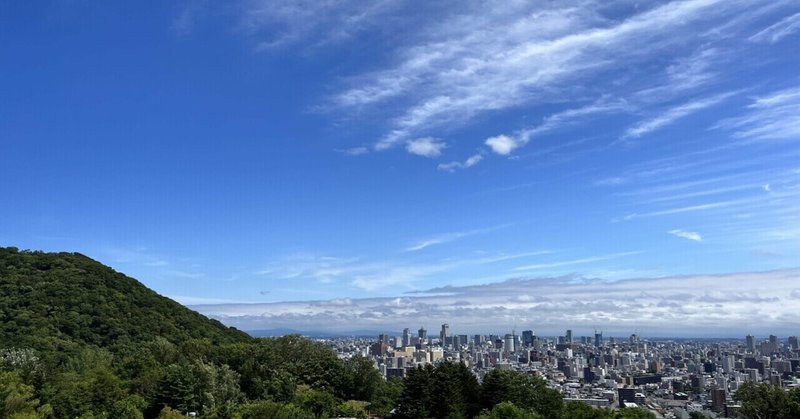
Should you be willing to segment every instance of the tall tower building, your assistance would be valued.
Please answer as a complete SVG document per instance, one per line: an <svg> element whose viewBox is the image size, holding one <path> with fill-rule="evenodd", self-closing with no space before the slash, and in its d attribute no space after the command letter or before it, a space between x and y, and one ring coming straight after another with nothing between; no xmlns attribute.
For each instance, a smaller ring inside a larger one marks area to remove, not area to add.
<svg viewBox="0 0 800 419"><path fill-rule="evenodd" d="M512 353L515 352L515 335L513 334L506 334L505 337L503 345L504 352L508 353Z"/></svg>
<svg viewBox="0 0 800 419"><path fill-rule="evenodd" d="M422 326L418 331L418 337L422 345L426 344L428 339L426 329Z"/></svg>
<svg viewBox="0 0 800 419"><path fill-rule="evenodd" d="M787 341L790 346L792 350L796 350L800 349L800 341L797 336L790 336L787 340Z"/></svg>
<svg viewBox="0 0 800 419"><path fill-rule="evenodd" d="M595 329L595 334L594 343L596 347L602 347L603 345L603 338L602 331L598 332Z"/></svg>
<svg viewBox="0 0 800 419"><path fill-rule="evenodd" d="M522 333L522 338L523 346L527 347L531 347L533 344L533 337L534 335L532 330L524 330Z"/></svg>
<svg viewBox="0 0 800 419"><path fill-rule="evenodd" d="M565 338L566 336L566 343L568 344L572 344L573 342L573 337L572 330L567 328Z"/></svg>
<svg viewBox="0 0 800 419"><path fill-rule="evenodd" d="M450 336L449 326L450 325L446 323L441 325L440 338L441 344L442 346L446 346L448 337Z"/></svg>
<svg viewBox="0 0 800 419"><path fill-rule="evenodd" d="M754 336L748 334L746 337L746 347L748 352L753 353L754 353L756 349Z"/></svg>
<svg viewBox="0 0 800 419"><path fill-rule="evenodd" d="M403 332L402 341L402 346L406 347L411 345L411 338L410 329L408 328L404 328Z"/></svg>

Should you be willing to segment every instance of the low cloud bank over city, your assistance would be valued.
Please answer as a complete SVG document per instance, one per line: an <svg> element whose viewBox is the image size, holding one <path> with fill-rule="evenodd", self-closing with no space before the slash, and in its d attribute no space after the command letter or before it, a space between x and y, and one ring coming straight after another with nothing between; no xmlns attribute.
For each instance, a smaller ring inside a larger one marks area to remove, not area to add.
<svg viewBox="0 0 800 419"><path fill-rule="evenodd" d="M449 323L454 333L484 333L531 329L541 335L561 334L568 327L580 335L589 335L596 328L611 336L635 333L652 337L727 337L769 331L780 334L798 330L800 326L797 310L800 297L800 268L762 272L624 279L614 281L576 276L506 280L502 282L461 286L448 286L407 293L394 298L372 298L237 304L204 304L191 307L229 325L248 330L290 328L302 331L322 330L341 333L358 330L396 332L408 327L413 329L423 326L434 331L440 323Z"/></svg>

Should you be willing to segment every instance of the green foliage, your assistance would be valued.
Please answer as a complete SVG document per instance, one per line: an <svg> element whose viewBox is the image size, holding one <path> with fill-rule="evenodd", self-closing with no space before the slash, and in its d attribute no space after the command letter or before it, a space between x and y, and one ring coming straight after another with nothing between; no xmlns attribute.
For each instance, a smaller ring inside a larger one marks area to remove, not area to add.
<svg viewBox="0 0 800 419"><path fill-rule="evenodd" d="M539 419L542 417L532 411L520 408L510 402L501 402L489 411L483 411L476 419Z"/></svg>
<svg viewBox="0 0 800 419"><path fill-rule="evenodd" d="M112 408L115 402L124 398L126 394L124 383L114 372L112 368L112 355L106 351L86 348L72 358L60 371L52 373L42 391L43 397L52 405L57 417L76 417L87 414L102 417Z"/></svg>
<svg viewBox="0 0 800 419"><path fill-rule="evenodd" d="M83 345L92 345L112 349L117 345L154 340L158 336L179 344L192 339L206 339L215 343L247 342L251 339L244 333L227 327L154 292L135 280L80 254L74 253L51 253L19 251L14 248L0 248L0 341L9 346L49 352L63 351L68 354Z"/></svg>
<svg viewBox="0 0 800 419"><path fill-rule="evenodd" d="M178 411L173 409L166 405L160 412L157 419L183 419L186 417Z"/></svg>
<svg viewBox="0 0 800 419"><path fill-rule="evenodd" d="M474 417L480 409L478 402L480 388L476 378L464 364L444 362L435 367L429 364L410 371L404 381L403 390L398 401L396 416L400 418L453 418Z"/></svg>
<svg viewBox="0 0 800 419"><path fill-rule="evenodd" d="M787 419L800 417L800 389L794 389L790 391L786 391L779 387L766 384L756 384L751 382L747 382L740 387L734 397L741 402L742 407L740 411L740 416L745 419L755 418L762 419Z"/></svg>
<svg viewBox="0 0 800 419"><path fill-rule="evenodd" d="M302 385L297 388L293 403L294 404L313 414L316 418L327 418L332 417L335 413L337 405L335 398L331 393L321 390L316 390L306 385Z"/></svg>
<svg viewBox="0 0 800 419"><path fill-rule="evenodd" d="M246 404L239 407L233 417L236 419L315 419L314 415L290 403L286 404L267 400L263 400Z"/></svg>
<svg viewBox="0 0 800 419"><path fill-rule="evenodd" d="M656 418L655 414L645 409L641 408L625 408L614 412L613 419L654 419Z"/></svg>
<svg viewBox="0 0 800 419"><path fill-rule="evenodd" d="M36 399L33 387L24 383L19 373L15 372L0 372L0 417L9 418L41 418L48 417L51 410L49 406L40 407L39 400Z"/></svg>
<svg viewBox="0 0 800 419"><path fill-rule="evenodd" d="M147 405L147 402L140 396L134 394L114 403L109 412L109 417L112 418L140 419L144 419L143 412Z"/></svg>
<svg viewBox="0 0 800 419"><path fill-rule="evenodd" d="M604 409L599 409L591 407L583 403L575 401L570 401L564 405L562 412L562 419L613 419L613 411Z"/></svg>
<svg viewBox="0 0 800 419"><path fill-rule="evenodd" d="M381 417L388 417L391 411L398 403L403 391L403 380L399 378L393 378L385 381L381 381L376 390L370 405L369 406L369 411Z"/></svg>
<svg viewBox="0 0 800 419"><path fill-rule="evenodd" d="M491 370L484 378L481 388L481 404L484 409L490 409L502 402L511 402L517 406L534 411L546 418L560 418L563 402L561 394L556 390L549 388L544 380L538 377L509 370Z"/></svg>
<svg viewBox="0 0 800 419"><path fill-rule="evenodd" d="M367 415L366 406L368 403L362 401L352 400L348 400L338 405L336 411L336 415L340 417L344 417L362 419L366 419Z"/></svg>
<svg viewBox="0 0 800 419"><path fill-rule="evenodd" d="M372 361L360 355L347 359L344 363L341 379L339 384L340 396L345 399L368 401L373 399L383 380L380 374Z"/></svg>

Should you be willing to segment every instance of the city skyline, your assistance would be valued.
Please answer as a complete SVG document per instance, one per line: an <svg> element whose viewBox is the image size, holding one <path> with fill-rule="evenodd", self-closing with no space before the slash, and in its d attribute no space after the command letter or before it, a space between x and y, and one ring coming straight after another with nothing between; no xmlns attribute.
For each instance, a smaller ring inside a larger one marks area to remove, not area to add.
<svg viewBox="0 0 800 419"><path fill-rule="evenodd" d="M494 329L516 322L562 329L640 330L644 335L701 335L740 336L765 330L794 336L800 328L796 303L800 293L800 85L800 5L796 1L702 0L652 3L583 0L492 3L379 1L374 2L237 0L224 4L199 0L157 2L7 2L0 7L0 55L8 64L0 81L0 173L1 177L0 245L36 250L81 252L198 311L244 329L400 329L424 323Z"/></svg>

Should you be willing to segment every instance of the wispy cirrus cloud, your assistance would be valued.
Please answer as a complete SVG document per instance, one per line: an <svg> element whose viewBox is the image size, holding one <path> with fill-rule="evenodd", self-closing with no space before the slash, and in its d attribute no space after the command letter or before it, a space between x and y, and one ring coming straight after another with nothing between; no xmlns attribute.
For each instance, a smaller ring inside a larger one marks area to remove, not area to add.
<svg viewBox="0 0 800 419"><path fill-rule="evenodd" d="M392 11L399 2L391 0L379 0L367 2L352 2L340 0L297 1L283 0L241 0L237 6L241 13L241 27L258 40L256 51L271 50L283 48L313 39L318 46L346 40L366 29L378 24L379 19Z"/></svg>
<svg viewBox="0 0 800 419"><path fill-rule="evenodd" d="M564 110L549 116L543 119L542 123L536 126L524 129L512 135L500 135L491 137L485 140L484 144L497 154L502 155L510 155L514 150L523 146L530 142L532 138L544 134L562 127L577 123L582 121L586 118L599 114L606 114L619 112L627 108L625 101L617 100L612 101L606 98L601 99L589 105L577 108Z"/></svg>
<svg viewBox="0 0 800 419"><path fill-rule="evenodd" d="M750 37L749 40L759 42L766 42L773 43L778 42L784 38L800 31L800 13L795 14L784 18L778 22L766 28Z"/></svg>
<svg viewBox="0 0 800 419"><path fill-rule="evenodd" d="M513 271L534 271L546 269L566 267L569 266L582 265L591 263L611 260L634 255L641 254L643 251L631 251L629 252L623 252L605 255L595 256L569 260L535 264L526 265L513 268Z"/></svg>
<svg viewBox="0 0 800 419"><path fill-rule="evenodd" d="M483 155L480 153L473 155L469 157L463 162L457 161L446 163L441 163L437 166L438 170L449 172L453 172L458 169L464 169L472 167L476 165L483 160Z"/></svg>
<svg viewBox="0 0 800 419"><path fill-rule="evenodd" d="M432 246L452 242L464 238L477 235L484 234L500 230L511 226L511 224L503 224L501 225L485 228L475 229L457 232L444 233L421 240L413 244L405 249L406 252L413 252L425 249Z"/></svg>
<svg viewBox="0 0 800 419"><path fill-rule="evenodd" d="M642 121L626 130L621 139L638 138L671 124L678 120L686 117L698 111L711 107L720 103L734 94L730 92L727 92L710 97L694 100L668 109L662 113L649 119Z"/></svg>
<svg viewBox="0 0 800 419"><path fill-rule="evenodd" d="M420 280L452 272L465 267L497 264L506 261L536 257L552 254L548 249L513 253L489 253L463 259L454 258L425 262L385 259L378 260L355 257L342 257L307 253L291 255L272 261L254 274L277 283L290 283L294 281L313 281L318 284L347 285L366 291L382 290L390 286L401 286L406 289L417 289ZM447 235L441 235L419 243L406 250L412 252L465 237L489 232L504 227L504 225L485 229Z"/></svg>
<svg viewBox="0 0 800 419"><path fill-rule="evenodd" d="M677 237L682 238L693 241L698 241L698 242L703 240L701 235L697 232L687 231L679 229L674 229L667 232L670 234Z"/></svg>
<svg viewBox="0 0 800 419"><path fill-rule="evenodd" d="M755 98L742 115L724 119L715 125L714 128L731 131L734 138L753 141L758 140L800 140L800 87L792 87Z"/></svg>
<svg viewBox="0 0 800 419"><path fill-rule="evenodd" d="M702 13L712 7L716 7L714 18L740 6L739 2L732 3L713 0L691 2L673 2L638 13L618 21L612 21L600 16L592 3L552 7L541 3L533 13L523 4L485 10L478 8L446 19L423 34L421 41L405 48L399 55L404 58L393 67L365 75L358 79L357 85L340 93L335 100L340 106L361 106L397 99L405 104L405 110L393 119L393 127L378 143L378 148L390 147L416 133L437 126L463 123L476 114L504 109L527 103L543 103L559 101L570 87L569 82L589 74L599 74L612 68L625 68L633 62L649 59L651 55L670 45L682 42L674 37L675 29L701 21L710 15Z"/></svg>
<svg viewBox="0 0 800 419"><path fill-rule="evenodd" d="M337 150L340 152L350 156L358 156L366 154L370 153L369 152L369 148L364 146L356 146L358 147L354 147L342 150Z"/></svg>

